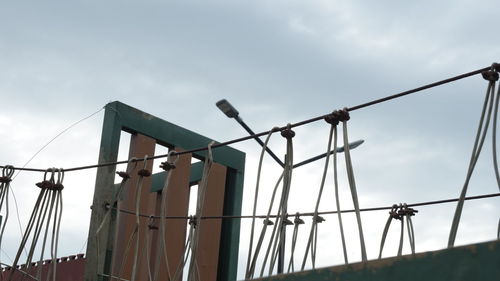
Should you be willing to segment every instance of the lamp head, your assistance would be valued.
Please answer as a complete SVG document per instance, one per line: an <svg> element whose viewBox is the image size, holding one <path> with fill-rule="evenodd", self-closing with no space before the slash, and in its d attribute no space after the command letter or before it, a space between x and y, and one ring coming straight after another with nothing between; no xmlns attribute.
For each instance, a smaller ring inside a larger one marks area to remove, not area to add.
<svg viewBox="0 0 500 281"><path fill-rule="evenodd" d="M239 113L226 99L222 99L216 103L216 105L226 116L230 118L234 118L238 117Z"/></svg>

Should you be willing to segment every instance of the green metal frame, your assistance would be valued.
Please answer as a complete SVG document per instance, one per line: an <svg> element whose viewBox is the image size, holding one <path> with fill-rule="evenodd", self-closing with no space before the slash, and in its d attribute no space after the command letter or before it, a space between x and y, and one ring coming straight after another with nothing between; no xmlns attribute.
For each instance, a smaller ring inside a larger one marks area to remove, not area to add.
<svg viewBox="0 0 500 281"><path fill-rule="evenodd" d="M284 281L318 281L331 280L354 281L364 281L368 280L379 281L401 280L414 281L412 280L441 281L445 280L456 281L467 281L471 280L492 281L500 280L500 241L489 242L436 251L372 261L324 268L283 275L273 276L255 280Z"/></svg>
<svg viewBox="0 0 500 281"><path fill-rule="evenodd" d="M213 140L163 120L117 101L106 104L99 156L99 163L105 163L117 161L121 130L133 134L138 133L156 139L157 143L169 147L179 147L188 150L206 146ZM116 166L99 167L97 173L86 258L85 281L104 280L97 277L97 272L109 272L109 266L112 249L113 230L108 224L99 233L108 239L106 245L100 245L99 257L107 257L99 262L96 258L97 254L96 241L94 235L105 214L105 205L113 200ZM237 216L241 214L245 160L245 153L227 146L214 148L213 161L227 167L226 184L224 199L223 215L232 216ZM231 280L236 280L238 257L240 225L240 220L236 219L222 220L221 238L219 254L218 279L222 281ZM203 163L194 163L191 169L192 173L190 180L192 184L200 179ZM153 176L152 191L158 191L163 184L163 178L160 173ZM203 161L206 156L206 151L192 153L194 157Z"/></svg>

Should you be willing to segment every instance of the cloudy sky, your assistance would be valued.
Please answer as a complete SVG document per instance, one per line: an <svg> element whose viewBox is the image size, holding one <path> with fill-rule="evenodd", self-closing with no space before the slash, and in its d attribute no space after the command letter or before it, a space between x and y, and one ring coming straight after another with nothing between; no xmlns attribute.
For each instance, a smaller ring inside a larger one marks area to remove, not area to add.
<svg viewBox="0 0 500 281"><path fill-rule="evenodd" d="M100 109L108 102L117 100L219 141L245 136L245 132L232 120L226 118L215 106L216 101L224 97L238 108L243 119L257 132L305 119L487 66L500 59L500 40L495 32L499 1L371 1L27 1L0 1L0 163L21 166L48 141L72 123ZM408 203L457 197L463 184L486 85L479 75L418 94L353 112L349 124L351 140L364 139L365 143L352 153L361 207L384 206L402 202ZM102 111L56 139L27 166L34 167L71 167L96 163L103 115ZM67 174L60 255L69 255L82 251L87 235L95 175L95 170ZM466 203L456 244L464 244L494 239L500 210L497 198ZM455 204L440 206L422 207L414 220L418 252L445 248ZM323 163L317 163L295 171L289 211L313 211ZM299 161L325 151L329 127L323 121L297 129L294 158ZM491 141L488 137L469 189L469 195L498 192L492 166ZM18 205L21 224L25 226L38 189L33 184L40 180L41 174L22 172L12 184ZM320 227L320 242L336 251L318 251L318 264L322 266L342 263L342 256L335 217L331 216ZM387 211L363 214L369 257L375 259ZM247 154L245 197L251 198L255 183L259 147L254 141L233 145ZM13 204L3 247L2 261L8 262L15 254L20 234ZM280 171L268 158L262 188L270 190ZM320 210L335 210L332 179L330 174ZM357 240L352 238L348 243L351 260L360 260ZM342 206L351 207L349 190L342 175ZM283 139L275 137L270 146L280 156L285 152ZM345 216L348 230L356 238L354 217ZM240 264L246 259L247 245L241 243ZM396 254L397 244L389 243L386 254ZM265 192L258 208L263 212L267 203ZM306 226L304 230L299 252L305 247ZM250 213L250 205L246 199L243 213ZM396 240L396 227L391 233Z"/></svg>

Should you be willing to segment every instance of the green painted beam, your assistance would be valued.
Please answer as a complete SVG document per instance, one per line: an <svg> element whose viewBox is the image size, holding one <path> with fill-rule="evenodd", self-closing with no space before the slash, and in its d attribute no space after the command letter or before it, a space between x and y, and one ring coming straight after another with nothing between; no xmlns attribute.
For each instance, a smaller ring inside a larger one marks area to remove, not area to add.
<svg viewBox="0 0 500 281"><path fill-rule="evenodd" d="M189 184L194 185L201 181L203 169L203 162L196 162L191 165L190 176ZM166 172L158 172L160 173L153 174L152 177L151 192L158 192L162 190L163 189L165 180Z"/></svg>
<svg viewBox="0 0 500 281"><path fill-rule="evenodd" d="M189 150L207 146L213 140L206 137L161 119L119 102L115 101L106 105L106 110L112 110L119 112L120 120L123 126L122 130L132 133L138 132L157 140L162 144L169 146L181 143L184 150ZM227 146L215 148L213 154L214 162L237 170L244 169L245 159L245 154L240 151ZM206 156L206 151L193 153L195 157L204 160Z"/></svg>
<svg viewBox="0 0 500 281"><path fill-rule="evenodd" d="M500 281L500 241L481 243L448 249L385 259L324 268L283 275L278 275L254 280L285 281L320 281L331 280L354 281L398 281L402 280L409 281L467 281L471 280L492 281Z"/></svg>

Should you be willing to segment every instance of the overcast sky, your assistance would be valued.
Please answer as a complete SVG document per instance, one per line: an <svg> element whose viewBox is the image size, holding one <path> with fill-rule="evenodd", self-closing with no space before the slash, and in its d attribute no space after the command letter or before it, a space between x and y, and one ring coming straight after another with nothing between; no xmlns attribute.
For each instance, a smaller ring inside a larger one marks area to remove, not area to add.
<svg viewBox="0 0 500 281"><path fill-rule="evenodd" d="M500 40L496 32L499 1L490 1L187 1L18 1L0 1L0 163L21 166L44 144L72 123L98 110L111 101L118 100L161 118L219 141L245 136L245 132L232 120L226 118L215 106L216 101L224 97L238 108L243 119L257 132L295 122L487 66L500 59ZM479 75L418 94L353 112L349 124L351 140L364 139L365 143L352 153L361 207L384 206L402 202L408 203L457 197L463 184L487 83ZM41 168L78 166L97 162L103 111L60 136L27 166ZM67 174L60 251L61 257L82 251L87 235L95 175L94 170ZM466 203L456 244L494 240L500 211L498 198ZM414 220L418 252L445 248L455 203L437 207L422 207ZM295 171L289 211L313 211L323 166L321 162ZM294 158L298 161L323 152L326 148L328 126L323 121L297 129ZM491 140L489 136L469 188L469 195L499 192L492 167ZM25 226L38 190L33 184L41 179L41 174L23 172L11 183L19 206L21 224ZM342 263L342 256L335 217L331 216L320 227L320 243L335 251L318 250L318 264L322 266ZM369 257L375 259L387 212L363 213ZM247 154L245 198L252 198L260 148L254 141L233 145ZM13 259L20 235L13 204L3 249ZM281 170L268 158L262 188L270 190ZM335 210L331 173L321 205L322 210ZM270 146L279 156L285 153L283 138L275 137ZM342 176L342 206L351 207L349 190ZM348 243L353 261L361 259L354 237ZM299 235L299 251L305 247L306 226ZM247 244L241 243L240 264L246 261ZM354 231L355 221L346 215L348 231ZM395 254L397 245L393 242L386 251L388 256ZM245 200L243 212L249 215L251 205ZM265 198L259 206L262 213L268 203ZM397 238L396 226L391 232Z"/></svg>

